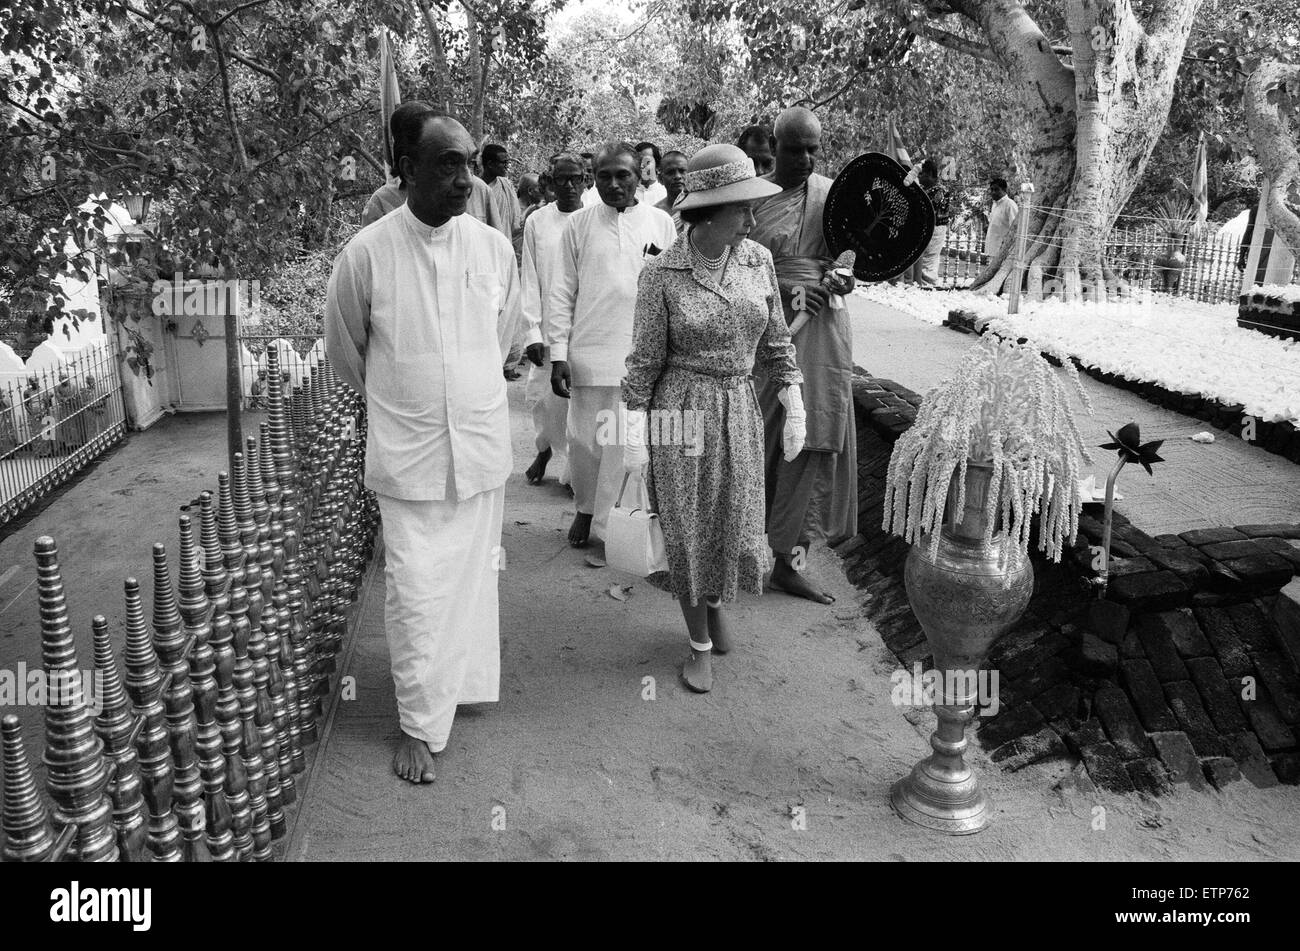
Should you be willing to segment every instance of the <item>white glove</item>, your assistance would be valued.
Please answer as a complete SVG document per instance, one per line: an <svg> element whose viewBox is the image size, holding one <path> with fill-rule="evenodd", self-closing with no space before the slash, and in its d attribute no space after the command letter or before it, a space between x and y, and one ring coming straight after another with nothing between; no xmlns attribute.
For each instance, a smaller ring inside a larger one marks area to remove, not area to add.
<svg viewBox="0 0 1300 951"><path fill-rule="evenodd" d="M644 410L627 410L626 421L623 466L626 472L639 472L649 461L648 449L645 442L647 415Z"/></svg>
<svg viewBox="0 0 1300 951"><path fill-rule="evenodd" d="M801 396L801 386L792 384L780 391L778 396L786 411L783 432L784 457L787 462L792 461L803 449L806 437L806 418Z"/></svg>

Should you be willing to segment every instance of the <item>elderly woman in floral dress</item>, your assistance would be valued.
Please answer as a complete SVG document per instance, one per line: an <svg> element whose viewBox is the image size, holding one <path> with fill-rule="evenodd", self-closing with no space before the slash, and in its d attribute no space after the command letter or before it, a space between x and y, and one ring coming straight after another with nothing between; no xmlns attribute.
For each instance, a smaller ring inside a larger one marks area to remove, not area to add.
<svg viewBox="0 0 1300 951"><path fill-rule="evenodd" d="M706 693L712 686L711 653L725 653L733 645L723 606L742 590L760 595L769 554L764 541L764 425L750 378L756 357L771 379L785 383L784 448L788 458L802 449L805 417L800 396L801 376L785 320L770 252L746 237L753 224L751 204L780 190L756 177L752 161L734 145L712 145L695 154L688 166L684 195L674 207L690 228L640 274L633 339L621 392L628 411L624 468L635 473L648 463L647 489L663 530L669 571L666 586L679 599L689 634L691 653L682 670L688 688Z"/></svg>

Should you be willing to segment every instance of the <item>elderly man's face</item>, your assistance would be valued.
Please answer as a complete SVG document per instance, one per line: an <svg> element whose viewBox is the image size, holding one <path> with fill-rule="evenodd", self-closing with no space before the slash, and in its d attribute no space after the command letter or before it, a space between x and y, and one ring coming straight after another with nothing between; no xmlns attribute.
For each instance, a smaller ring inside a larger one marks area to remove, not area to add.
<svg viewBox="0 0 1300 951"><path fill-rule="evenodd" d="M804 125L797 125L778 138L775 156L775 166L779 177L785 181L800 184L808 179L814 170L816 160L820 147L820 130Z"/></svg>
<svg viewBox="0 0 1300 951"><path fill-rule="evenodd" d="M640 175L636 159L628 153L620 153L613 155L605 156L596 167L596 187L600 197L605 204L615 208L626 208L634 202Z"/></svg>
<svg viewBox="0 0 1300 951"><path fill-rule="evenodd" d="M589 188L593 186L595 181L594 158L584 158L585 187Z"/></svg>
<svg viewBox="0 0 1300 951"><path fill-rule="evenodd" d="M446 117L426 121L415 155L402 156L408 184L408 200L413 212L425 211L434 218L443 219L464 213L472 188L470 161L475 151L473 140L460 123Z"/></svg>
<svg viewBox="0 0 1300 951"><path fill-rule="evenodd" d="M485 170L488 174L497 177L506 177L508 173L509 163L509 157L507 152L503 151L485 160L484 164Z"/></svg>
<svg viewBox="0 0 1300 951"><path fill-rule="evenodd" d="M569 161L557 161L553 167L551 179L557 203L561 211L570 212L581 206L581 197L585 184L585 176L583 168Z"/></svg>

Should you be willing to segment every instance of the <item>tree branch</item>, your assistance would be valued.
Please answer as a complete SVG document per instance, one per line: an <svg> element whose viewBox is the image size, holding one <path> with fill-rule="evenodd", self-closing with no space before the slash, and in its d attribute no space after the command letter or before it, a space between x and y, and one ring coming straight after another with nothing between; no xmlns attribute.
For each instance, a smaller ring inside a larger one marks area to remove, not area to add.
<svg viewBox="0 0 1300 951"><path fill-rule="evenodd" d="M219 27L226 22L225 21L249 8L268 2L270 0L248 0L248 1L234 8L219 18L212 26Z"/></svg>
<svg viewBox="0 0 1300 951"><path fill-rule="evenodd" d="M212 40L221 78L224 109L232 135L235 154L239 167L244 171L249 171L251 167L245 148L233 107L226 59L219 35L219 26L205 26Z"/></svg>
<svg viewBox="0 0 1300 951"><path fill-rule="evenodd" d="M991 48L928 24L923 20L909 21L905 26L908 31L918 36L929 40L942 47L993 63L997 62Z"/></svg>

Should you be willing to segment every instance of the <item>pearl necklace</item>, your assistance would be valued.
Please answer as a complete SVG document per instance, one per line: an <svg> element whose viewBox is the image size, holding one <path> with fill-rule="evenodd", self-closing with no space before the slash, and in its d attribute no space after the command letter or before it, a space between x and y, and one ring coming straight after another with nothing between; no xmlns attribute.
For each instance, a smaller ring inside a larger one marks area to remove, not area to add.
<svg viewBox="0 0 1300 951"><path fill-rule="evenodd" d="M701 252L692 237L689 241L691 249L698 263L707 270L717 270L721 268L728 256L731 249L729 245L724 246L722 253L716 258L708 258Z"/></svg>

